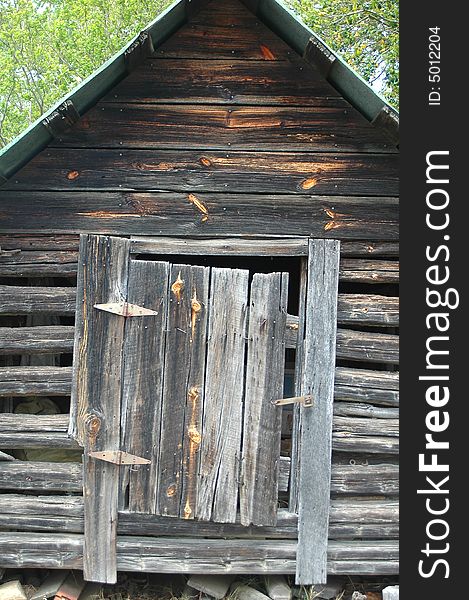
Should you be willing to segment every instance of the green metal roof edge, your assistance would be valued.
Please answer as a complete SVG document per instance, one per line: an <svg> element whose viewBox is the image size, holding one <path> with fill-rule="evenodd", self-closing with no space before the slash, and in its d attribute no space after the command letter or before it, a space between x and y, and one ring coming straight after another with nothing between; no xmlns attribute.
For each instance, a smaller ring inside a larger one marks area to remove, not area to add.
<svg viewBox="0 0 469 600"><path fill-rule="evenodd" d="M128 74L124 56L126 52L138 39L144 33L149 34L155 48L162 44L171 34L187 21L187 4L192 0L176 0L144 29L99 68L91 74L70 92L63 97L11 142L0 150L0 179L8 179L53 140L53 135L44 124L44 120L50 116L67 101L71 101L76 111L81 116L121 80Z"/></svg>
<svg viewBox="0 0 469 600"><path fill-rule="evenodd" d="M0 180L8 179L52 141L53 135L43 122L66 102L72 102L80 117L121 80L128 74L124 56L127 50L145 33L150 35L154 49L160 45L187 21L188 17L201 0L175 0L169 7L119 51L69 93L64 96L50 109L0 151ZM318 43L333 59L327 72L326 79L358 110L370 121L376 120L384 108L397 120L398 112L388 103L357 73L315 33L299 19L297 15L280 0L242 0L249 9L301 56L307 56L307 51L312 42Z"/></svg>
<svg viewBox="0 0 469 600"><path fill-rule="evenodd" d="M376 119L384 107L397 118L399 113L378 93L339 55L316 33L312 30L281 0L242 0L259 18L301 56L306 56L308 45L313 41L318 42L334 60L327 74L327 79L342 95L349 102L370 121Z"/></svg>

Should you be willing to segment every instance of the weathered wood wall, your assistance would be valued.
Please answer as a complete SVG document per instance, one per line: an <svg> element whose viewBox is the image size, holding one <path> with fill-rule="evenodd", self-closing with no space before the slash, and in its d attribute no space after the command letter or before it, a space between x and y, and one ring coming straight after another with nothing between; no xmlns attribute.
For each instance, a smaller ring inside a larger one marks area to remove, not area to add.
<svg viewBox="0 0 469 600"><path fill-rule="evenodd" d="M83 527L82 466L77 462L53 462L36 454L34 461L4 459L27 449L77 450L66 434L71 380L78 242L77 232L102 232L135 236L131 243L134 254L155 254L154 236L158 236L158 253L165 255L250 254L254 249L264 256L286 255L300 261L307 251L307 236L341 239L336 369L332 445L333 449L328 571L348 574L397 572L398 416L398 244L398 166L396 149L305 62L237 2L230 0L229 10L213 2L139 67L73 127L0 188L0 248L22 252L0 258L0 458L0 483L2 511L0 518L0 566L18 566L21 547L21 566L36 565L48 558L54 566L80 566ZM196 543L198 560L175 561L167 558L181 540L161 545L155 537L171 534L183 538L205 536L253 537L249 551L230 541L230 565L251 573L273 568L293 572L297 518L284 509L276 527L260 528L178 521L169 532L168 520L120 512L117 557L119 568L137 568L138 544L144 536L150 551L145 564L149 570L201 569L220 573L226 568L216 543L207 554ZM50 397L60 405L63 414L30 416L11 413L20 399ZM297 485L295 468L290 476L291 441L288 423L284 435L279 485L283 507L288 505L288 489ZM286 346L295 348L300 324L297 315L289 315L286 328ZM250 236L292 236L280 250L276 239L252 240ZM258 537L276 540L260 544Z"/></svg>

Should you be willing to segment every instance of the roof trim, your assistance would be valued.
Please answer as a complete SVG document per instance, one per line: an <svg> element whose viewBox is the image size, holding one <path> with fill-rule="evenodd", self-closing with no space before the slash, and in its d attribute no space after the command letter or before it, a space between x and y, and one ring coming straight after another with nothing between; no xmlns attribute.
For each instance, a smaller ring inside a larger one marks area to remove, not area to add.
<svg viewBox="0 0 469 600"><path fill-rule="evenodd" d="M76 119L87 111L121 80L130 73L131 69L144 57L149 48L157 48L188 20L204 4L205 0L175 0L171 5L125 46L82 82L0 151L0 182L11 177L54 139L54 128L68 122L71 111ZM271 29L302 57L315 66L335 89L372 123L381 128L397 142L398 132L398 113L357 73L316 34L308 27L280 0L241 0L261 21Z"/></svg>

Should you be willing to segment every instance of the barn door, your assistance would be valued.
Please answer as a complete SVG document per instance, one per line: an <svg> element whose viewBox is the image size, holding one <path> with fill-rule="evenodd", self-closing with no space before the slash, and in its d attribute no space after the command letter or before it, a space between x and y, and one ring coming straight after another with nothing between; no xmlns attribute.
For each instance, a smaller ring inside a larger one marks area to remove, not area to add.
<svg viewBox="0 0 469 600"><path fill-rule="evenodd" d="M84 495L85 515L84 570L86 579L112 583L116 577L116 532L118 511L143 512L167 517L234 523L239 510L241 525L276 525L281 424L281 409L271 402L283 396L288 275L284 273L254 274L250 281L248 271L135 260L130 258L129 240L102 236L81 236L72 403L72 433L84 447Z"/></svg>

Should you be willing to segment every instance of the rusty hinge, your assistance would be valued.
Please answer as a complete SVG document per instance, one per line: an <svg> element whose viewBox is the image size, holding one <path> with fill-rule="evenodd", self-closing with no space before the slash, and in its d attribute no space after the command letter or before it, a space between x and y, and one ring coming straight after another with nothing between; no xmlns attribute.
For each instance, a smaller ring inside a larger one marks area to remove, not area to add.
<svg viewBox="0 0 469 600"><path fill-rule="evenodd" d="M88 453L90 457L112 463L118 465L135 465L150 464L152 461L120 450L118 451L96 451Z"/></svg>
<svg viewBox="0 0 469 600"><path fill-rule="evenodd" d="M138 305L125 302L118 302L114 303L109 303L99 304L93 305L96 309L126 317L133 317L151 315L157 315L158 312Z"/></svg>
<svg viewBox="0 0 469 600"><path fill-rule="evenodd" d="M314 403L312 395L306 395L302 396L288 398L280 399L272 401L273 405L280 406L292 404L300 404L306 407L312 407Z"/></svg>

